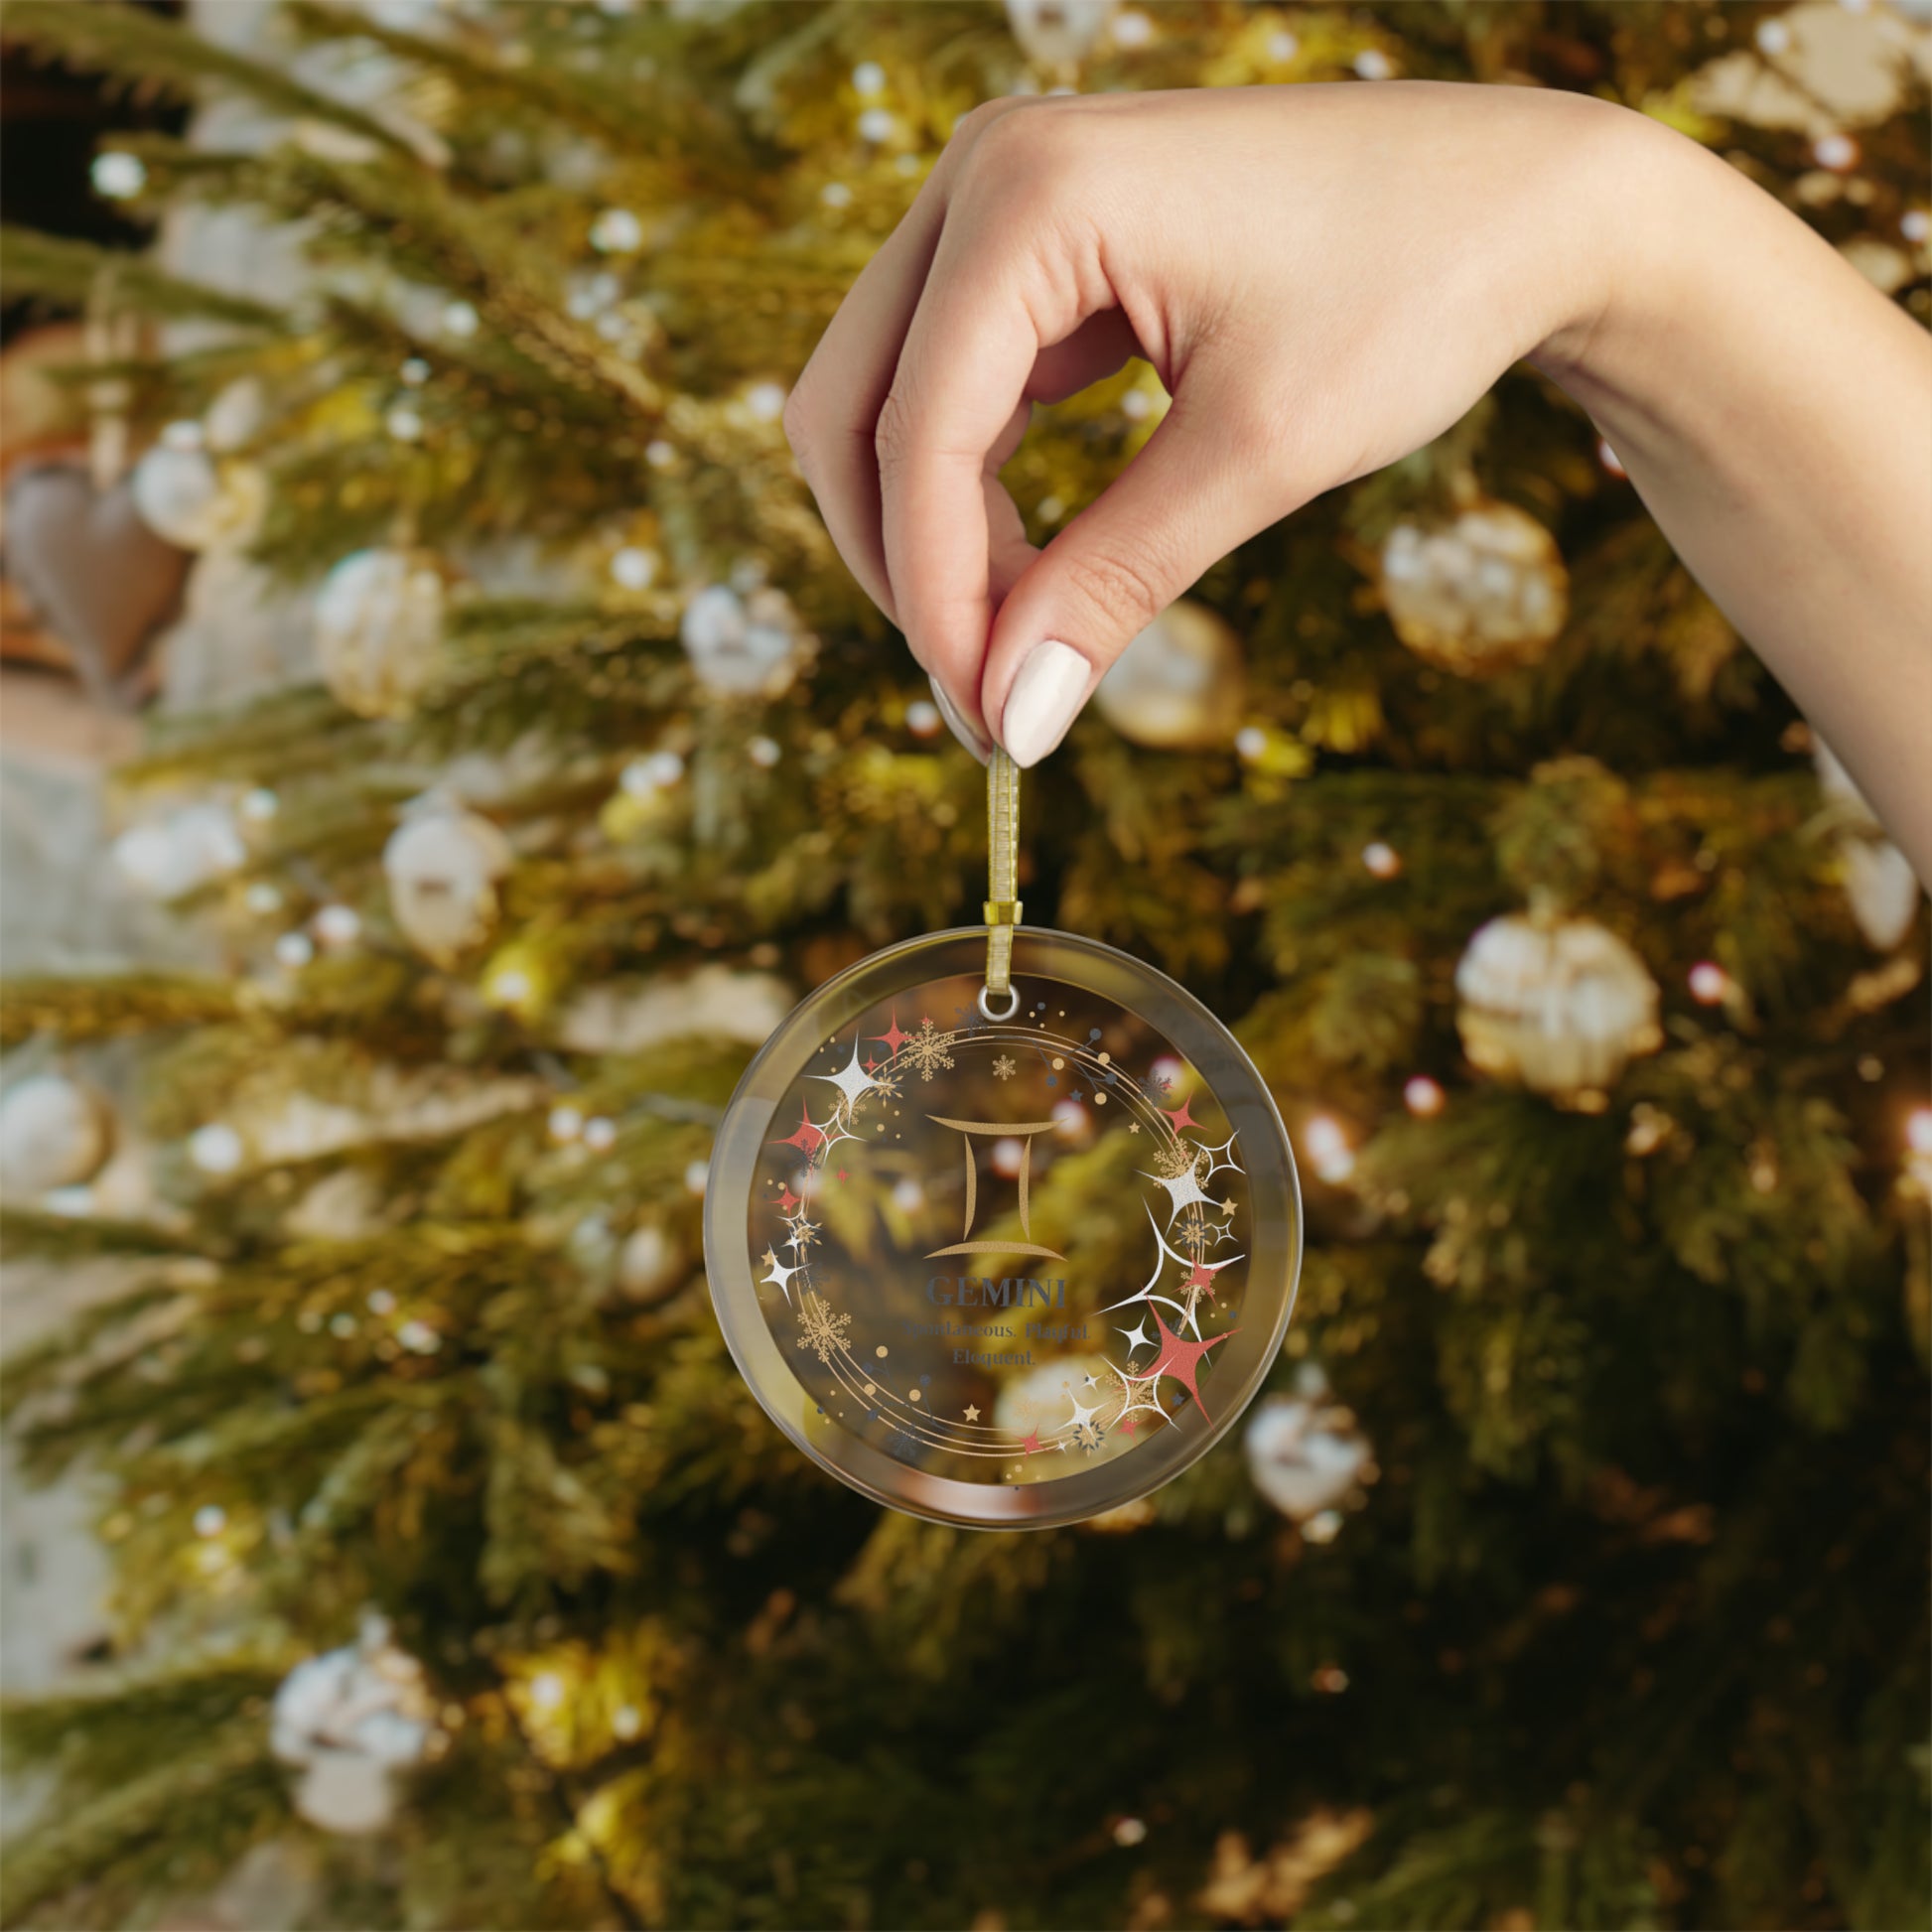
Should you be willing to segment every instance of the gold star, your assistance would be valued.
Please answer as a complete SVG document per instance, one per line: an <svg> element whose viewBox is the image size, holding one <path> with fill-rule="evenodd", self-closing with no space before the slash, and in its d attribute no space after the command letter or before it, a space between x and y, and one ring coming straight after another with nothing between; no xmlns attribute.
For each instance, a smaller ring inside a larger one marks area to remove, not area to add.
<svg viewBox="0 0 1932 1932"><path fill-rule="evenodd" d="M1220 1203L1222 1211L1230 1215L1236 1210L1236 1203L1231 1197Z"/></svg>
<svg viewBox="0 0 1932 1932"><path fill-rule="evenodd" d="M969 1422L977 1422L981 1412L976 1406L968 1405L964 1412L964 1419Z"/></svg>
<svg viewBox="0 0 1932 1932"><path fill-rule="evenodd" d="M778 1265L773 1251L768 1247L761 1259L761 1265L774 1268Z"/></svg>
<svg viewBox="0 0 1932 1932"><path fill-rule="evenodd" d="M1130 1132L1137 1134L1141 1131L1139 1123L1130 1123Z"/></svg>

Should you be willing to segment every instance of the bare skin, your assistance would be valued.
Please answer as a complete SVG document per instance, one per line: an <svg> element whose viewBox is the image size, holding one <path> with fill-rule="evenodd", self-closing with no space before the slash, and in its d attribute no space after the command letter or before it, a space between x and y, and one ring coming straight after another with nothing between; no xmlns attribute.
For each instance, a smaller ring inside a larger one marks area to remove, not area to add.
<svg viewBox="0 0 1932 1932"><path fill-rule="evenodd" d="M1932 341L1798 220L1720 161L1649 119L1590 98L1524 88L1393 82L995 101L966 116L908 214L857 281L792 393L786 430L841 555L928 671L953 728L982 755L995 735L1022 765L1047 755L1127 641L1219 556L1319 493L1399 459L1449 428L1517 359L1532 360L1589 411L1678 553L1830 742L1922 878L1932 877ZM1032 547L997 473L1025 436L1032 403L1068 396L1136 355L1153 363L1173 404L1141 456L1041 551Z"/></svg>

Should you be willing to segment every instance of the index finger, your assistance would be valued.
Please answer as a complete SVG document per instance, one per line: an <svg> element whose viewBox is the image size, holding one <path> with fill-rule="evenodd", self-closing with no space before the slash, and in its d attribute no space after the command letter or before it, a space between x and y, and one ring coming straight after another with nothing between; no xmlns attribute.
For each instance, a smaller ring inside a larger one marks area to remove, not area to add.
<svg viewBox="0 0 1932 1932"><path fill-rule="evenodd" d="M930 180L901 221L857 277L794 386L783 417L786 435L837 550L868 595L892 621L898 622L888 578L880 521L879 483L873 446L875 425L891 385L897 352L939 237L944 210L943 196Z"/></svg>
<svg viewBox="0 0 1932 1932"><path fill-rule="evenodd" d="M886 567L875 444L876 425L894 380L902 345L936 250L961 156L977 136L1019 101L987 102L964 119L902 219L860 272L794 385L784 416L787 438L836 547L860 584L890 620L898 622Z"/></svg>
<svg viewBox="0 0 1932 1932"><path fill-rule="evenodd" d="M1007 232L990 244L977 224L970 234L949 219L941 235L877 424L876 443L886 570L899 623L921 661L971 717L979 713L979 684L992 623L995 593L985 483L989 456L1008 442L1017 416L1024 420L1029 384L1043 345L1070 333L1080 318L1048 316L1043 330L1033 311L1023 256Z"/></svg>

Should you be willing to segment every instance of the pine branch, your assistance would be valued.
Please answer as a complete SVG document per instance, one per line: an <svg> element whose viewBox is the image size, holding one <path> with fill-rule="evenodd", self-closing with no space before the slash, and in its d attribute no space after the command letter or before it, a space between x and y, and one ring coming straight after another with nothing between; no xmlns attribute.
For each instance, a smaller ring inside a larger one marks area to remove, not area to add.
<svg viewBox="0 0 1932 1932"><path fill-rule="evenodd" d="M0 1702L0 1725L14 1762L75 1775L124 1772L147 1761L165 1760L184 1747L196 1744L251 1701L271 1695L285 1671L283 1662L258 1653L214 1654L192 1651L173 1660L135 1670L120 1671L81 1690Z"/></svg>
<svg viewBox="0 0 1932 1932"><path fill-rule="evenodd" d="M105 0L78 6L68 0L8 0L6 27L9 39L80 69L110 74L146 94L193 100L209 88L247 95L274 113L334 122L398 155L410 153L406 143L378 120L296 81L281 69L247 59L149 10Z"/></svg>
<svg viewBox="0 0 1932 1932"><path fill-rule="evenodd" d="M150 1316L165 1316L178 1304L179 1290L168 1283L150 1281L84 1309L31 1342L10 1348L0 1362L0 1421L14 1422L43 1398L51 1398L50 1414L65 1417L70 1392L98 1372L95 1351ZM70 1436L45 1445L31 1424L22 1430L23 1456L28 1468L41 1477L52 1476L69 1465L75 1452Z"/></svg>
<svg viewBox="0 0 1932 1932"><path fill-rule="evenodd" d="M454 38L409 34L359 10L313 0L294 0L286 14L298 33L320 40L361 39L420 69L445 75L483 124L507 111L533 112L597 140L619 155L641 155L665 166L662 201L685 202L701 192L744 196L759 180L736 124L685 78L677 56L689 35L676 30L639 33L632 68L648 60L648 74L614 78L601 67L574 70L530 60L515 66Z"/></svg>
<svg viewBox="0 0 1932 1932"><path fill-rule="evenodd" d="M0 1218L6 1249L11 1256L67 1262L106 1257L136 1257L155 1258L204 1253L207 1247L199 1231L191 1233L149 1221L118 1220L88 1215L57 1214L10 1206Z"/></svg>
<svg viewBox="0 0 1932 1932"><path fill-rule="evenodd" d="M399 270L439 283L474 302L485 324L502 332L561 383L602 387L646 420L660 415L664 400L656 382L566 310L550 263L520 234L507 228L481 203L464 203L436 177L423 172L338 164L287 148L265 159L258 176L258 191L292 213L334 215L331 246L340 249L354 232L365 246L388 254Z"/></svg>
<svg viewBox="0 0 1932 1932"><path fill-rule="evenodd" d="M81 1890L123 1894L183 1893L217 1880L245 1848L288 1818L281 1780L270 1759L263 1716L257 1708L185 1734L150 1767L131 1774L127 1757L97 1767L89 1795L51 1806L41 1822L10 1842L0 1880L0 1917L10 1924ZM83 1727L89 1713L69 1706L74 1725ZM152 1749L154 1737L142 1734L142 1758ZM61 1707L43 1705L41 1718Z"/></svg>
<svg viewBox="0 0 1932 1932"><path fill-rule="evenodd" d="M436 173L422 168L332 159L292 144L257 153L218 154L161 136L146 136L123 143L146 163L157 190L220 205L255 206L288 220L311 223L309 246L319 260L382 261L408 280L438 284L474 303L482 320L560 385L616 396L634 419L648 424L662 416L664 393L643 369L567 312L556 259L483 200L466 200Z"/></svg>
<svg viewBox="0 0 1932 1932"><path fill-rule="evenodd" d="M212 978L190 974L137 971L89 978L71 977L22 978L0 983L0 1043L9 1046L43 1034L74 1044L227 1021L238 1011L235 988Z"/></svg>
<svg viewBox="0 0 1932 1932"><path fill-rule="evenodd" d="M144 755L120 767L116 777L132 788L176 782L183 779L267 778L283 785L314 773L362 772L376 750L394 735L385 727L354 718L319 685L298 685L268 692L249 702L211 713L183 710L159 715L150 723Z"/></svg>
<svg viewBox="0 0 1932 1932"><path fill-rule="evenodd" d="M273 307L166 273L145 257L8 224L0 226L0 269L11 300L33 295L69 307L96 305L105 313L134 313L170 320L207 320L249 330L282 331L286 319Z"/></svg>

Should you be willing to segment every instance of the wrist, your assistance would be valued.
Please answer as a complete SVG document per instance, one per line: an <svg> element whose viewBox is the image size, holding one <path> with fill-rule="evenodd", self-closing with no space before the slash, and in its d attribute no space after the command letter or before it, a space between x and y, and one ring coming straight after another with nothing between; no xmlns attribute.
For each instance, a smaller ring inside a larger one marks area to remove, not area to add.
<svg viewBox="0 0 1932 1932"><path fill-rule="evenodd" d="M1717 235L1737 239L1733 223L1749 211L1723 206L1726 193L1746 188L1723 163L1647 115L1591 101L1594 118L1566 202L1565 223L1573 240L1553 325L1527 359L1581 404L1608 435L1641 436L1664 415L1658 393L1681 363L1700 276L1709 277ZM1694 237L1702 258L1689 260L1685 237Z"/></svg>

